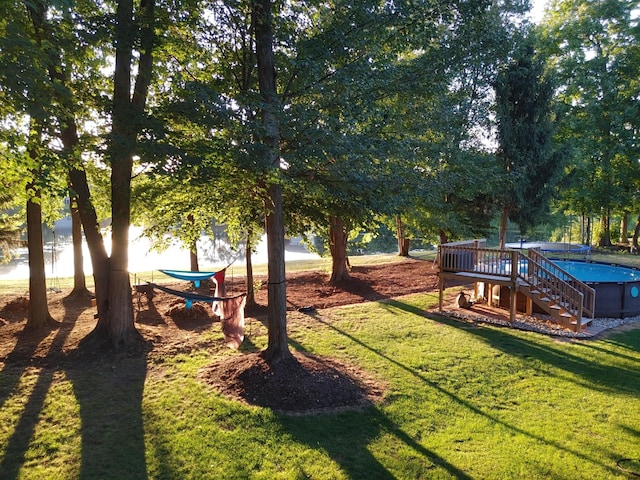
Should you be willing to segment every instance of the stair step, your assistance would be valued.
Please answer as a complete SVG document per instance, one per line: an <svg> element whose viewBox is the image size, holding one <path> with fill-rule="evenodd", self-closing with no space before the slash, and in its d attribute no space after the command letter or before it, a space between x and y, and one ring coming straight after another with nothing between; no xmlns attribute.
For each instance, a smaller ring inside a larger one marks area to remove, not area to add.
<svg viewBox="0 0 640 480"><path fill-rule="evenodd" d="M571 313L570 305L566 302L559 302L560 298L554 298L553 289L532 283L522 282L518 285L518 290L533 301L544 310L559 324L577 331L577 319L575 314ZM582 318L581 327L584 328L591 323L591 319L586 319Z"/></svg>
<svg viewBox="0 0 640 480"><path fill-rule="evenodd" d="M581 324L582 329L584 329L590 325L592 323L593 319L589 318L583 318ZM573 320L570 325L570 327L573 331L578 332L577 321L578 320Z"/></svg>

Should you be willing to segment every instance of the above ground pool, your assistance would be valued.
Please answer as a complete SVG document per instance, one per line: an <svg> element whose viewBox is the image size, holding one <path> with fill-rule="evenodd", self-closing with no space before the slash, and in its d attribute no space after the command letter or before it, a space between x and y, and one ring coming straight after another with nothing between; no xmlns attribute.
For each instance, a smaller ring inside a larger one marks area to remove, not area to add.
<svg viewBox="0 0 640 480"><path fill-rule="evenodd" d="M640 271L635 269L606 264L576 261L552 260L559 267L578 279L595 289L595 318L618 318L631 317L640 315Z"/></svg>

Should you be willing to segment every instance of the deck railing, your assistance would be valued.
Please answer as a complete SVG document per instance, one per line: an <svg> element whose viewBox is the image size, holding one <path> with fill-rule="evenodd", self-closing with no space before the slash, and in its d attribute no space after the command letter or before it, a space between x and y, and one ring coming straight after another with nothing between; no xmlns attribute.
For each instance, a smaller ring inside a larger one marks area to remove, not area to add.
<svg viewBox="0 0 640 480"><path fill-rule="evenodd" d="M505 250L486 248L486 240L472 240L439 245L438 260L439 268L443 271L472 273L481 275L508 278L515 283L518 278L540 291L552 301L567 311L576 316L579 328L583 314L593 318L595 309L595 290L561 269L537 251L531 249L527 257L520 251L509 249Z"/></svg>
<svg viewBox="0 0 640 480"><path fill-rule="evenodd" d="M511 277L515 280L517 273L516 269L512 272L511 265L518 265L518 252L514 250L502 250L490 248L486 248L480 241L472 241L470 242L458 242L454 244L444 244L439 246L438 260L440 269L444 271L476 273L487 275L506 277Z"/></svg>

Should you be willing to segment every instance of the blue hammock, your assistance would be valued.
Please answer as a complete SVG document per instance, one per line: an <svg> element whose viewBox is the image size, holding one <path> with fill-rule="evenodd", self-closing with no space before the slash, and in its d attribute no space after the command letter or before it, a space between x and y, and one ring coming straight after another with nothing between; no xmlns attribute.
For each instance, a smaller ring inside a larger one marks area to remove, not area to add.
<svg viewBox="0 0 640 480"><path fill-rule="evenodd" d="M193 282L195 287L199 289L201 280L206 280L214 276L217 272L188 271L176 270L166 270L160 269L159 271L169 276L182 280Z"/></svg>
<svg viewBox="0 0 640 480"><path fill-rule="evenodd" d="M194 302L202 302L211 304L216 301L219 301L227 299L224 297L214 297L193 292L184 291L176 290L156 284L151 282L147 282L148 285L152 286L152 288L157 289L169 294L180 297L185 299L186 307L189 310Z"/></svg>

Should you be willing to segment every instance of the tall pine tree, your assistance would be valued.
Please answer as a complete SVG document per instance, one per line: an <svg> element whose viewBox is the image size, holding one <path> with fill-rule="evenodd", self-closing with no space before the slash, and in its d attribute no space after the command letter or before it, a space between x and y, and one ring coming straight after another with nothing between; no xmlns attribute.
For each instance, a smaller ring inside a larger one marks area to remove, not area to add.
<svg viewBox="0 0 640 480"><path fill-rule="evenodd" d="M543 63L535 57L533 48L528 41L516 54L515 58L500 71L494 86L496 94L496 113L498 124L498 138L499 144L497 156L505 174L505 181L501 182L499 198L503 210L499 244L504 247L506 235L507 220L511 220L519 226L522 235L529 229L543 222L549 210L550 202L563 167L560 155L554 152L551 142L553 127L551 119L551 101L553 93L552 83L543 75Z"/></svg>

